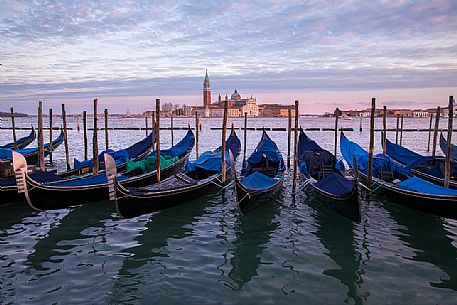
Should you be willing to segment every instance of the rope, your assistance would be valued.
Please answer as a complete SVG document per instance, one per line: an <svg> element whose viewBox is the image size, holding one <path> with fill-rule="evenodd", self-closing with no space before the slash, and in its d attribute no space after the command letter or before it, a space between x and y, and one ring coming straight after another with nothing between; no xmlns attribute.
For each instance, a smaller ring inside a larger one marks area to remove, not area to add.
<svg viewBox="0 0 457 305"><path fill-rule="evenodd" d="M222 185L222 181L217 178L216 180L220 183L215 182L211 180L209 180L209 182L215 185L223 190L233 185L233 181L232 181L224 186Z"/></svg>
<svg viewBox="0 0 457 305"><path fill-rule="evenodd" d="M316 182L316 180L312 179L308 179L303 183L294 189L293 185L287 180L285 180L285 177L282 177L281 179L284 185L288 188L292 190L292 194L294 194L298 192L303 190L308 184Z"/></svg>

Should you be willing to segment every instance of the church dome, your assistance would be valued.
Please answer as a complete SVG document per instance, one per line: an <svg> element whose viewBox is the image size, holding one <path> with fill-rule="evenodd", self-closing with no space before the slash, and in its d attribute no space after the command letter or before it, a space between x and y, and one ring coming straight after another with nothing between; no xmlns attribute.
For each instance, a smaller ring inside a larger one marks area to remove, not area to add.
<svg viewBox="0 0 457 305"><path fill-rule="evenodd" d="M236 91L238 90L236 88L234 92L231 96L231 99L234 100L240 100L241 98L240 94Z"/></svg>

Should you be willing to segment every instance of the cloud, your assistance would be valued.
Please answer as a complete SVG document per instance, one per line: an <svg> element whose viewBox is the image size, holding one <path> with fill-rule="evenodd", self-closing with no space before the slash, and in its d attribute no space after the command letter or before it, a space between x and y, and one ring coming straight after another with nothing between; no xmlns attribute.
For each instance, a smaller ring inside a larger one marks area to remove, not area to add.
<svg viewBox="0 0 457 305"><path fill-rule="evenodd" d="M247 3L235 3L224 1L162 1L158 4L150 1L90 1L72 2L60 0L56 1L17 1L4 3L0 15L0 26L2 63L0 77L0 104L43 97L65 99L84 98L95 94L104 96L177 95L194 95L200 93L203 70L208 67L216 88L224 92L235 87L258 92L274 92L338 90L343 91L445 87L456 86L457 26L454 16L457 11L457 3L453 1L305 1L254 1Z"/></svg>

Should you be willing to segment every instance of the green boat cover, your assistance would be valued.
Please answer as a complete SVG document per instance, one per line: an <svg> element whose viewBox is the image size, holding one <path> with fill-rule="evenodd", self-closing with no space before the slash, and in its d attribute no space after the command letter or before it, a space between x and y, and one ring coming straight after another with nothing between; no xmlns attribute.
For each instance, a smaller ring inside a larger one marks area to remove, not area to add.
<svg viewBox="0 0 457 305"><path fill-rule="evenodd" d="M138 161L131 161L131 160L127 158L126 161L126 168L127 172L134 170L141 169L143 173L145 173L156 169L156 161L157 157L155 156L148 156L146 159ZM172 156L161 155L160 158L160 168L162 169L178 161L180 159L177 157L170 157Z"/></svg>

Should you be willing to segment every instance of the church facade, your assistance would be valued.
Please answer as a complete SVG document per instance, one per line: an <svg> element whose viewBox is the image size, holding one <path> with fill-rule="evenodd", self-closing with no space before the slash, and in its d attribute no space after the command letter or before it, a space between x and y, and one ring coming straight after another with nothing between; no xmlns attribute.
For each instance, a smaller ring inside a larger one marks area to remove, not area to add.
<svg viewBox="0 0 457 305"><path fill-rule="evenodd" d="M227 101L228 106L227 117L243 117L246 113L248 117L254 117L265 116L263 114L267 114L266 116L271 116L272 113L277 113L279 114L274 116L283 116L285 108L286 117L289 109L293 110L293 106L280 106L284 110L278 112L271 112L268 104L262 105L257 105L257 101L255 97L250 96L249 98L241 98L241 97L236 88L230 98L226 94L224 100L219 93L217 101L211 103L211 88L207 70L205 76L203 83L203 106L198 106L193 108L193 114L194 116L196 111L201 117L223 117L224 103ZM274 108L277 109L279 105L276 104Z"/></svg>

